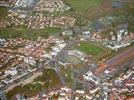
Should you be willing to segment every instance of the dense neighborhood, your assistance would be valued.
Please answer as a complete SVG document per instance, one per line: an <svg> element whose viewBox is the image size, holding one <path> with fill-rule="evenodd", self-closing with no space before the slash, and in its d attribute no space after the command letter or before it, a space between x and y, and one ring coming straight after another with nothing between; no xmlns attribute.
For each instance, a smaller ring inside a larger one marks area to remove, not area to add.
<svg viewBox="0 0 134 100"><path fill-rule="evenodd" d="M1 13L0 22L0 100L133 100L134 98L134 40L133 21L134 21L132 12L134 3L133 0L87 0L83 1L79 0L0 0L0 15ZM102 8L105 11L101 11Z"/></svg>

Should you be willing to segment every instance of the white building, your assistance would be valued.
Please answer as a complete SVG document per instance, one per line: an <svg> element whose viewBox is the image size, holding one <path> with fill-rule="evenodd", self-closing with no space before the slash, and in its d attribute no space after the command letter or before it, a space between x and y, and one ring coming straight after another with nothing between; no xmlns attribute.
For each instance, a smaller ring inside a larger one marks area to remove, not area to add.
<svg viewBox="0 0 134 100"><path fill-rule="evenodd" d="M11 75L12 76L17 75L18 72L16 68L12 68L9 70L5 71L5 75Z"/></svg>
<svg viewBox="0 0 134 100"><path fill-rule="evenodd" d="M93 75L91 71L89 71L83 75L83 77L85 80L95 82L93 83L98 84L100 81L100 79L99 79Z"/></svg>
<svg viewBox="0 0 134 100"><path fill-rule="evenodd" d="M36 66L36 62L33 57L25 57L24 60L24 62L34 66L35 64Z"/></svg>
<svg viewBox="0 0 134 100"><path fill-rule="evenodd" d="M63 30L62 35L72 35L73 33L73 31L64 31Z"/></svg>
<svg viewBox="0 0 134 100"><path fill-rule="evenodd" d="M0 37L0 45L2 45L7 41L5 39L1 39Z"/></svg>
<svg viewBox="0 0 134 100"><path fill-rule="evenodd" d="M86 31L82 32L82 35L86 38L90 38L91 33L89 32L91 31Z"/></svg>

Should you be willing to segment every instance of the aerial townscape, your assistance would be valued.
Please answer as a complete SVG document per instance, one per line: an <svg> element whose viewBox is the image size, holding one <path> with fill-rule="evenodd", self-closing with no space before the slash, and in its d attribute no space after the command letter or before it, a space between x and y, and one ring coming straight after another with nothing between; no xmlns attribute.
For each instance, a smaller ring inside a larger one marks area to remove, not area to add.
<svg viewBox="0 0 134 100"><path fill-rule="evenodd" d="M0 100L134 100L134 0L0 0Z"/></svg>

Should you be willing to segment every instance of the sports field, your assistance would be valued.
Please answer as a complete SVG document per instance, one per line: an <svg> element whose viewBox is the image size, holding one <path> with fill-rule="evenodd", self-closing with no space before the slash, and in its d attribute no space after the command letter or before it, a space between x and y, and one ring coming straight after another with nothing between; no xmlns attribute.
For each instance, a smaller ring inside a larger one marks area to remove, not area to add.
<svg viewBox="0 0 134 100"><path fill-rule="evenodd" d="M81 52L86 53L89 57L91 55L93 60L97 62L103 60L101 59L106 59L111 57L111 56L115 54L115 52L107 48L103 47L104 46L100 43L91 42L81 41L79 44L71 48L72 49L80 50Z"/></svg>
<svg viewBox="0 0 134 100"><path fill-rule="evenodd" d="M87 42L80 42L80 45L75 46L74 48L86 53L87 54L94 55L94 56L99 54L103 52L103 48L100 47L95 44Z"/></svg>

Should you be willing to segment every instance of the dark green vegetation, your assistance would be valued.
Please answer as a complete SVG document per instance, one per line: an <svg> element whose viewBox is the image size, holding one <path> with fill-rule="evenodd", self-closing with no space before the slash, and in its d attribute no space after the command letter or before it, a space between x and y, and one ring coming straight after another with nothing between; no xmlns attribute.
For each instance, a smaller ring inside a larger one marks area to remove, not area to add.
<svg viewBox="0 0 134 100"><path fill-rule="evenodd" d="M0 7L0 20L2 18L3 20L8 13L8 8L2 7Z"/></svg>
<svg viewBox="0 0 134 100"><path fill-rule="evenodd" d="M54 28L46 27L48 28L40 29L35 29L21 28L0 28L0 37L5 38L13 38L20 37L25 39L36 40L38 36L47 37L49 36L47 35L52 35L61 34L59 33L63 30L59 28Z"/></svg>
<svg viewBox="0 0 134 100"><path fill-rule="evenodd" d="M50 43L48 47L46 48L44 48L46 52L48 52L52 50L52 47L56 44L54 43Z"/></svg>
<svg viewBox="0 0 134 100"><path fill-rule="evenodd" d="M130 32L134 32L134 4L132 3L127 3L126 5L125 3L124 10L125 11L127 15L127 19L129 26L128 27Z"/></svg>
<svg viewBox="0 0 134 100"><path fill-rule="evenodd" d="M34 80L37 82L41 82L44 83L44 87L45 89L49 89L54 88L60 85L60 82L58 81L60 81L55 71L56 70L51 69L47 69L43 71L43 75Z"/></svg>
<svg viewBox="0 0 134 100"><path fill-rule="evenodd" d="M58 77L56 73L53 69L44 69L43 71L43 75L35 79L33 83L30 83L24 86L18 86L14 88L12 89L14 90L9 91L7 94L7 99L10 100L11 100L14 95L20 93L18 94L22 94L28 96L32 96L38 94L41 90L45 90L52 89L56 87L60 86L60 82Z"/></svg>
<svg viewBox="0 0 134 100"><path fill-rule="evenodd" d="M18 86L14 88L12 89L14 90L9 91L7 94L7 98L8 100L12 100L12 97L16 94L21 94L29 96L35 95L36 94L40 91L41 91L42 88L43 90L43 86L39 83L32 84L30 83L24 86Z"/></svg>

